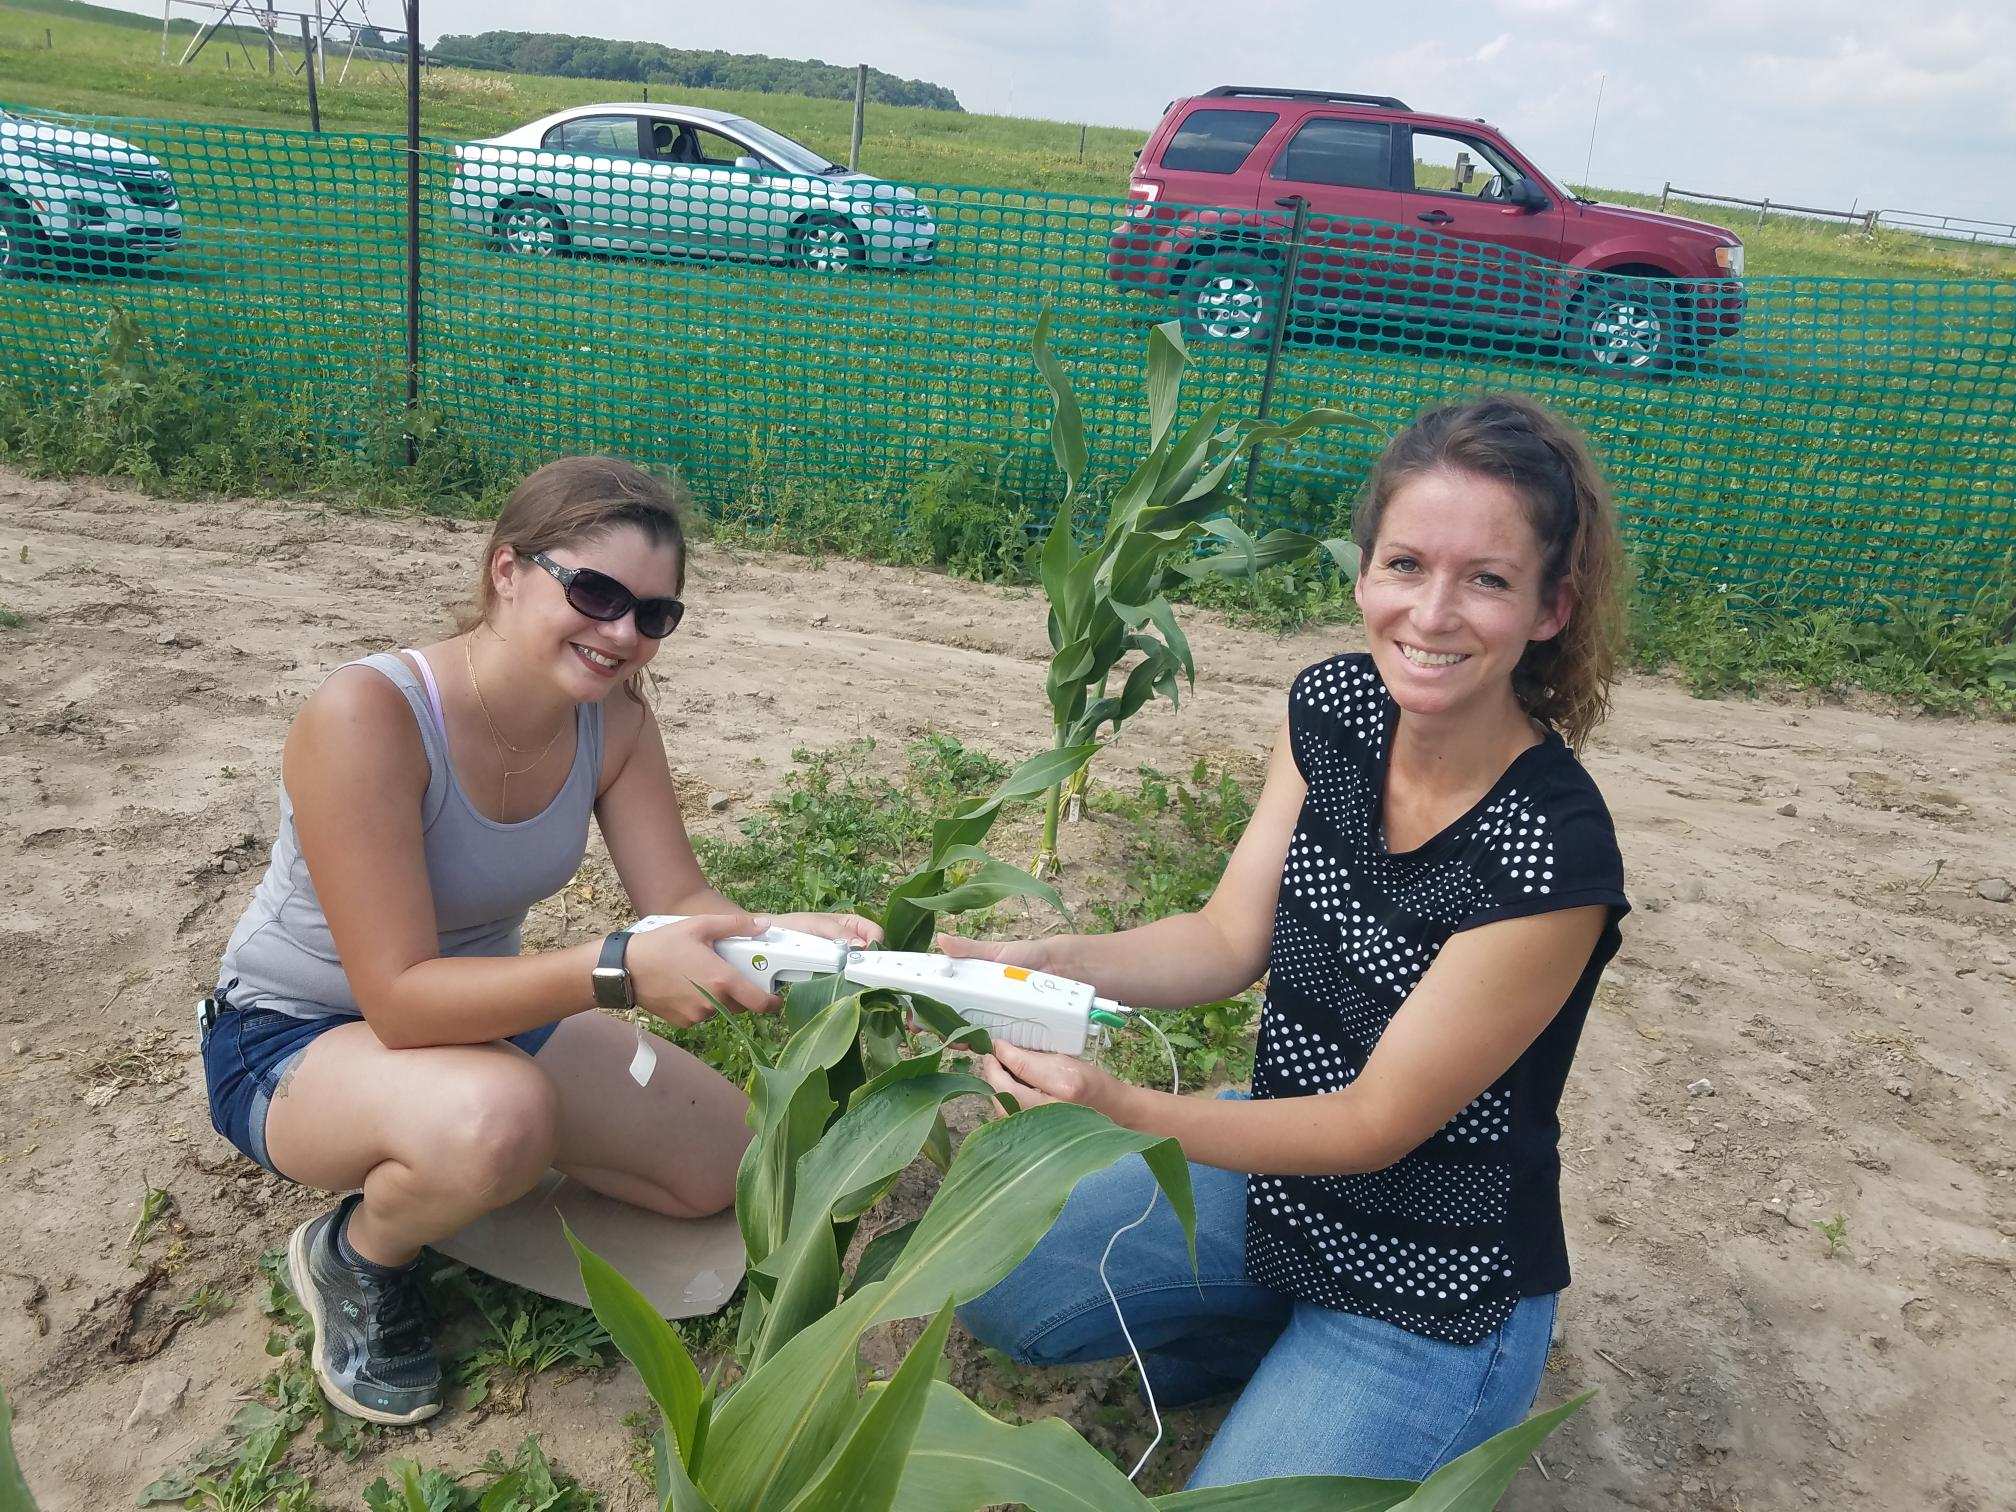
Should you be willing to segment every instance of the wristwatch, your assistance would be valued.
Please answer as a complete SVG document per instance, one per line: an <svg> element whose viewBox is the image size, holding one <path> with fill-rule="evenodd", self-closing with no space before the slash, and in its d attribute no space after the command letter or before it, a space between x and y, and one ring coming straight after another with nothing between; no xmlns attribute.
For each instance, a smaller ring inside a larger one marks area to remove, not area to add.
<svg viewBox="0 0 2016 1512"><path fill-rule="evenodd" d="M636 1006L633 980L624 963L626 948L631 935L630 930L616 930L605 937L597 963L591 974L595 999L600 1008L618 1012L627 1012Z"/></svg>

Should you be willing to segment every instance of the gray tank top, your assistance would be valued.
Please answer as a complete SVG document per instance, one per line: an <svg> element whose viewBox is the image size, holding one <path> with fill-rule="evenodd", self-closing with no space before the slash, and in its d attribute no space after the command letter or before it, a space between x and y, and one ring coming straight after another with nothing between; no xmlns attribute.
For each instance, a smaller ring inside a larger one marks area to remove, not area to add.
<svg viewBox="0 0 2016 1512"><path fill-rule="evenodd" d="M388 678L403 692L418 724L430 771L422 808L425 863L436 915L440 956L505 956L519 953L521 923L532 904L557 892L573 877L583 859L602 766L604 713L599 703L577 705L576 754L566 780L547 808L527 821L505 824L486 818L471 805L453 772L431 671L425 685L400 655L380 653L346 665L368 666ZM360 1014L298 844L292 806L283 784L280 796L280 823L267 870L226 946L220 975L233 1007L267 1009L302 1018Z"/></svg>

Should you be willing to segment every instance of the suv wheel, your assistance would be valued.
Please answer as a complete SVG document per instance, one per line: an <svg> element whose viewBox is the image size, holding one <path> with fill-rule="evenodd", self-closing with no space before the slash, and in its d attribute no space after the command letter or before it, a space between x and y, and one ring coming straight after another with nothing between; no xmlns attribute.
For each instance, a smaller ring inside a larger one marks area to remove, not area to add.
<svg viewBox="0 0 2016 1512"><path fill-rule="evenodd" d="M506 206L498 211L495 220L497 239L508 253L522 257L555 257L565 250L570 242L567 221L555 206L542 201L521 201Z"/></svg>
<svg viewBox="0 0 2016 1512"><path fill-rule="evenodd" d="M1255 254L1229 254L1200 261L1186 276L1181 287L1181 320L1187 335L1239 344L1266 343L1277 315L1281 280L1277 263Z"/></svg>
<svg viewBox="0 0 2016 1512"><path fill-rule="evenodd" d="M1595 368L1624 375L1670 375L1685 345L1676 301L1672 293L1651 280L1633 278L1625 285L1587 289L1579 299L1568 332L1578 359Z"/></svg>
<svg viewBox="0 0 2016 1512"><path fill-rule="evenodd" d="M793 229L791 236L791 261L793 266L831 273L847 272L862 264L864 249L859 232L846 220L836 217L815 217L801 223Z"/></svg>
<svg viewBox="0 0 2016 1512"><path fill-rule="evenodd" d="M31 271L40 260L41 238L34 214L26 205L0 192L0 277L19 276Z"/></svg>

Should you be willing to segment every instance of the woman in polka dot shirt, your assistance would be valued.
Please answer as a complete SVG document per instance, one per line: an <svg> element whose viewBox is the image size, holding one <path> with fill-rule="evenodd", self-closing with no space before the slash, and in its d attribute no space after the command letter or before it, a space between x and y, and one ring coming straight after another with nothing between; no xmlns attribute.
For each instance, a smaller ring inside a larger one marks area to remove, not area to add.
<svg viewBox="0 0 2016 1512"><path fill-rule="evenodd" d="M1619 635L1620 546L1608 490L1577 433L1529 399L1496 394L1430 411L1391 443L1375 468L1352 524L1363 557L1355 588L1369 649L1321 662L1296 678L1261 799L1213 897L1201 910L1112 935L982 943L941 936L941 948L1069 975L1145 1010L1220 1000L1268 978L1252 1091L1203 1101L1125 1084L1089 1062L998 1045L982 1074L1026 1105L1067 1099L1184 1146L1197 1202L1197 1271L1167 1204L1114 1245L1108 1270L1162 1406L1239 1393L1190 1484L1203 1487L1299 1473L1420 1479L1529 1412L1545 1363L1557 1295L1570 1279L1560 1212L1557 1106L1586 1011L1628 908L1614 830L1601 796L1573 752L1606 713ZM975 1335L1025 1361L1059 1365L1128 1353L1097 1268L1111 1236L1146 1207L1152 1182L1138 1157L1080 1184L1051 1232L1017 1271L961 1314Z"/></svg>

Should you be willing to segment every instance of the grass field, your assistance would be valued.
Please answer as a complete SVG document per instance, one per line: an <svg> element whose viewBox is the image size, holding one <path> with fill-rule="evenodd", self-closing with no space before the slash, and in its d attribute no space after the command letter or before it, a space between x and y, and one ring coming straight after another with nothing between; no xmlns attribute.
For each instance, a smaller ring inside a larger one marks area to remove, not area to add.
<svg viewBox="0 0 2016 1512"><path fill-rule="evenodd" d="M192 66L175 67L194 23L175 21L163 65L160 23L152 17L66 0L5 0L0 5L0 102L109 115L303 129L309 122L305 83L281 56L279 73L268 78L261 34L221 32ZM906 181L1119 195L1148 129L1088 128L1080 157L1078 124L873 105L867 119L862 164L869 172ZM2016 278L2016 250L1883 230L1873 237L1799 217L1775 216L1758 228L1753 214L1676 201L1673 212L1729 225L1745 238L1752 275ZM638 85L443 68L430 71L423 87L423 127L430 136L466 139L490 135L570 104L633 96ZM682 102L746 113L840 160L847 146L852 107L847 102L719 91L679 91ZM394 132L404 129L403 82L391 65L356 63L344 84L325 81L320 102L328 129ZM1653 207L1656 198L1599 188L1589 192L1618 203Z"/></svg>
<svg viewBox="0 0 2016 1512"><path fill-rule="evenodd" d="M1004 189L923 188L940 221L938 261L925 270L834 278L754 263L578 257L528 263L506 258L440 215L453 162L447 144L604 91L598 83L444 71L428 76L424 398L446 428L497 472L560 451L594 446L680 466L705 499L805 488L886 499L963 442L1004 451L1003 488L1041 504L1055 486L1042 436L1048 406L1027 356L1027 335L1044 298L1059 309L1057 348L1081 386L1099 468L1117 473L1138 436L1140 336L1168 305L1108 280L1105 258L1132 133L1091 133L1080 169L1074 127L889 108L872 117L870 167L899 178L1023 185ZM1992 572L2016 527L2016 280L1753 276L1742 332L1670 383L1623 379L1529 350L1493 350L1431 322L1284 353L1272 413L1332 403L1368 422L1268 463L1261 493L1273 516L1327 531L1381 437L1426 403L1485 387L1525 388L1579 418L1602 446L1639 549L1696 575L1807 603L1964 594ZM246 71L221 42L188 74L158 66L159 24L54 0L27 0L0 13L0 99L189 115L264 114L285 125L108 124L173 165L189 220L189 242L141 276L33 280L0 286L0 342L75 368L117 310L166 347L326 432L365 435L401 389L401 154L398 81L369 67L332 95L329 132L303 132L290 78ZM1265 354L1198 342L1189 396L1256 412ZM717 99L831 148L847 106L775 96ZM1817 257L1810 225L1762 231ZM54 48L16 45L45 16Z"/></svg>

